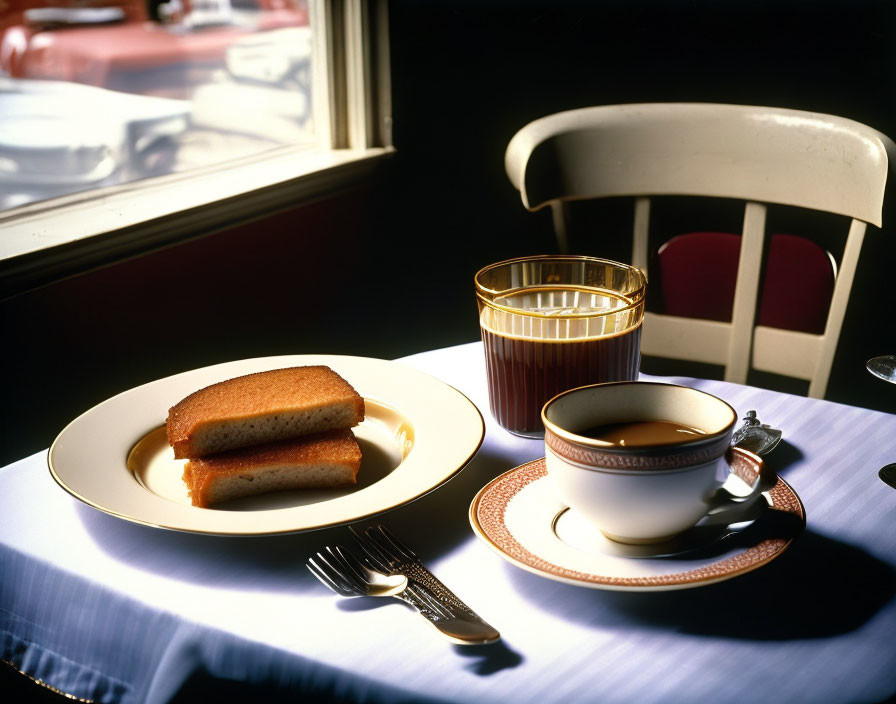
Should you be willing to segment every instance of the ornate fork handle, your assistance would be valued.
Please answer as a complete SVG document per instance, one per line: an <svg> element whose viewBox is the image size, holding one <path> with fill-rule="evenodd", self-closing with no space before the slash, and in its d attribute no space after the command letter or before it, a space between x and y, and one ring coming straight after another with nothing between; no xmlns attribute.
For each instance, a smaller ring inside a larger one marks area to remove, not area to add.
<svg viewBox="0 0 896 704"><path fill-rule="evenodd" d="M411 605L448 639L456 644L463 645L488 644L500 639L500 634L494 629L470 612L473 617L460 617L449 609L439 600L427 592L425 588L418 584L412 582L404 591L394 596Z"/></svg>
<svg viewBox="0 0 896 704"><path fill-rule="evenodd" d="M414 562L403 566L402 571L409 580L422 586L439 601L455 610L463 612L466 616L479 618L477 614L471 609L426 568L420 562Z"/></svg>

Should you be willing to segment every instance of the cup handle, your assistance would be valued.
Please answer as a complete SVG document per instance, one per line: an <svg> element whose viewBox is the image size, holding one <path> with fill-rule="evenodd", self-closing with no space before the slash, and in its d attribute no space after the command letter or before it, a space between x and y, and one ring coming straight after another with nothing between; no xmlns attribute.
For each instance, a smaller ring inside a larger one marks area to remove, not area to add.
<svg viewBox="0 0 896 704"><path fill-rule="evenodd" d="M744 496L738 496L721 487L708 500L708 510L703 525L726 525L756 518L765 505L762 493L772 488L778 482L777 474L758 456L742 448L730 447L727 452L725 458L731 472L752 486L751 492Z"/></svg>

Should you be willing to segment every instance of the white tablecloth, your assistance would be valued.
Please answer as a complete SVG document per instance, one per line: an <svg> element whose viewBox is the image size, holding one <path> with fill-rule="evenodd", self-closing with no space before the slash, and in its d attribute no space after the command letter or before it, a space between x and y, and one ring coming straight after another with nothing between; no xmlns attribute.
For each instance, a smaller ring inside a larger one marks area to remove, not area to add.
<svg viewBox="0 0 896 704"><path fill-rule="evenodd" d="M474 537L467 520L468 503L483 485L502 472L544 454L541 442L513 437L494 424L488 410L481 345L471 344L417 355L400 361L437 376L465 393L483 411L488 429L482 449L463 471L438 491L379 519L412 544L441 580L503 633L500 644L467 648L448 644L419 616L394 599L339 599L309 575L303 561L327 543L352 544L345 527L274 538L219 538L157 530L119 520L78 502L53 483L43 451L0 470L0 651L2 658L30 676L72 695L101 702L166 702L188 683L230 680L253 685L266 695L344 701L523 702L848 702L884 700L896 691L896 492L878 479L878 468L896 460L896 416L721 382L675 378L723 397L740 412L756 408L762 420L784 430L786 441L769 460L804 500L808 527L793 547L773 563L742 577L699 589L649 594L597 591L548 580L509 565Z"/></svg>

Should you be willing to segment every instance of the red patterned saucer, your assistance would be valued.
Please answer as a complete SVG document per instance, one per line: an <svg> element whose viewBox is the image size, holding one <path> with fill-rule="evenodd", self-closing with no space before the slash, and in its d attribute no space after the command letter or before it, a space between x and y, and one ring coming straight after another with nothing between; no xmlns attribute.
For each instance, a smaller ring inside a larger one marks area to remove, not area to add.
<svg viewBox="0 0 896 704"><path fill-rule="evenodd" d="M660 591L698 587L732 578L761 567L782 554L805 527L805 510L795 491L780 478L775 486L764 494L768 505L754 520L731 526L721 532L702 531L699 526L681 537L677 542L651 546L627 546L607 539L595 527L569 509L558 497L549 478L542 458L508 471L490 482L478 492L470 507L469 516L474 532L502 557L522 568L548 578L591 588L632 591Z"/></svg>

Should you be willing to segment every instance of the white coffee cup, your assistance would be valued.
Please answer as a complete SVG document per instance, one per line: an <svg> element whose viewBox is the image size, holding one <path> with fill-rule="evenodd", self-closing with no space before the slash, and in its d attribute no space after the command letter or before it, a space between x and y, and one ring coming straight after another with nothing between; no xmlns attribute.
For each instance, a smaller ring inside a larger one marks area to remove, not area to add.
<svg viewBox="0 0 896 704"><path fill-rule="evenodd" d="M580 387L563 393L548 401L541 413L545 428L545 455L548 474L565 504L592 522L610 539L632 544L662 542L690 528L707 515L713 523L732 523L745 514L777 480L774 474L759 458L743 450L732 451L729 445L738 415L730 405L714 396L692 388L669 384L641 382L619 382ZM667 420L698 431L675 440L626 446L581 434L586 430L611 424ZM756 476L760 477L746 496L735 496L721 487L732 472L742 476ZM752 465L751 471L743 466L744 461Z"/></svg>

